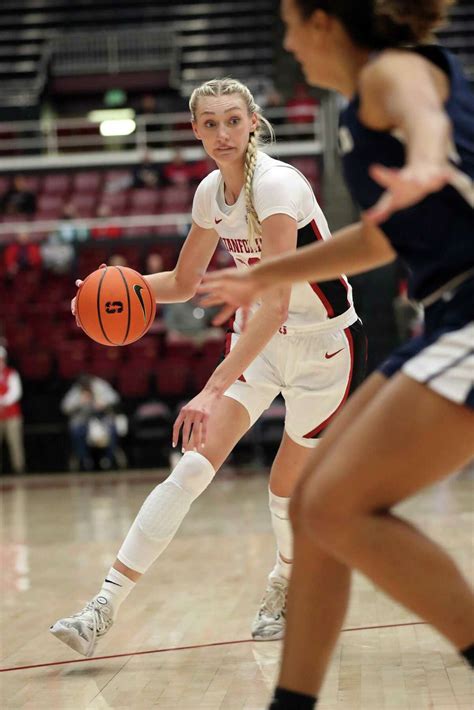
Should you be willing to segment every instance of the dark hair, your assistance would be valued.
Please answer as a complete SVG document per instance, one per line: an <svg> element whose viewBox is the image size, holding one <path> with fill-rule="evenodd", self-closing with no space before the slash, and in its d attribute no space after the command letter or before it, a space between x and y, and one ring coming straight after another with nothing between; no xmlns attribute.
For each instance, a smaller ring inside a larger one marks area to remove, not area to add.
<svg viewBox="0 0 474 710"><path fill-rule="evenodd" d="M431 37L433 31L445 21L448 7L456 0L422 0L418 2L411 0L361 0L356 2L352 0L295 0L303 18L307 19L318 9L338 18L354 42L358 45L374 49L380 49L388 47L397 47L427 42Z"/></svg>

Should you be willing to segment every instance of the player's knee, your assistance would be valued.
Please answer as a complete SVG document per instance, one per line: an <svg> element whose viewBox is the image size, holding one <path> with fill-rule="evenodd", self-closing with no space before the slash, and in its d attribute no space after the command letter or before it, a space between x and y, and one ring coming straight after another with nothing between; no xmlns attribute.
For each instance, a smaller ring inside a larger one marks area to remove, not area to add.
<svg viewBox="0 0 474 710"><path fill-rule="evenodd" d="M331 501L330 497L319 493L313 493L306 496L301 503L299 516L300 524L321 547L327 550L330 550L338 546L347 535L349 530L348 517L342 514L340 510Z"/></svg>

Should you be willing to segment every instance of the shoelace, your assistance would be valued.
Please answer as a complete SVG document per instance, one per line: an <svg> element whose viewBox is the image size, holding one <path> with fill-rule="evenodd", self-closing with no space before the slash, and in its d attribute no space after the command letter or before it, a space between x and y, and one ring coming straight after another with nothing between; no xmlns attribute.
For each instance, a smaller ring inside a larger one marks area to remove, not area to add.
<svg viewBox="0 0 474 710"><path fill-rule="evenodd" d="M105 608L95 600L91 600L83 609L82 611L74 615L76 617L80 617L89 611L92 617L93 629L98 636L105 632L111 624L110 616L105 614Z"/></svg>
<svg viewBox="0 0 474 710"><path fill-rule="evenodd" d="M260 611L265 613L267 612L271 615L281 614L286 608L287 583L274 580L271 585L269 585L265 593Z"/></svg>

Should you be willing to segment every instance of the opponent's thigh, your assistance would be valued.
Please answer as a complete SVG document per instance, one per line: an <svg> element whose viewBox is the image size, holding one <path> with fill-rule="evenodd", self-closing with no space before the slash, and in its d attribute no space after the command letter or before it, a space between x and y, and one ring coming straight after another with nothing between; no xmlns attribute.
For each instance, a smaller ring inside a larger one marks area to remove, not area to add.
<svg viewBox="0 0 474 710"><path fill-rule="evenodd" d="M321 508L321 513L344 517L357 512L385 510L412 494L463 466L474 454L474 412L443 397L403 374L398 374L367 403L352 424L340 432L338 446L328 447L324 456L318 455L316 474L306 481L304 494L308 507ZM331 439L335 440L333 429Z"/></svg>

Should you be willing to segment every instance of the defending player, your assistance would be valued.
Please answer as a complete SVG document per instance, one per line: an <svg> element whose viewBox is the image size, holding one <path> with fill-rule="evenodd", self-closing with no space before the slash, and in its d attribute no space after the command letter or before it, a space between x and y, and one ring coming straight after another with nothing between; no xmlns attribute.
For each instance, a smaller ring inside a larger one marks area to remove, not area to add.
<svg viewBox="0 0 474 710"><path fill-rule="evenodd" d="M290 283L309 278L327 279L342 271L353 275L391 261L398 253L410 269L410 294L425 306L425 332L398 349L362 387L331 426L305 473L291 503L295 548L282 668L271 709L308 710L314 707L347 607L352 567L362 571L392 597L434 625L472 665L474 661L474 601L472 591L445 551L390 511L395 504L465 465L474 455L474 122L474 98L457 62L445 49L424 43L443 16L448 3L441 0L410 1L284 0L282 6L286 30L285 46L300 60L309 83L337 89L350 100L341 117L341 142L347 183L365 213L364 221L341 230L330 242L311 246L289 257L275 259L245 275L210 275L203 290L209 294L207 302L247 305L269 285Z"/></svg>
<svg viewBox="0 0 474 710"><path fill-rule="evenodd" d="M183 408L174 426L173 440L176 445L181 427L184 455L167 480L152 491L139 512L99 592L80 613L54 623L51 633L82 654L92 656L97 640L111 627L121 604L139 579L171 541L193 501L203 492L237 442L280 392L286 400L285 432L270 474L269 506L278 549L277 560L251 631L255 639L280 639L284 632L287 588L292 559L292 542L287 510L295 482L326 425L361 380L365 366L366 340L352 302L351 288L343 274L323 284L314 282L271 290L254 311L245 331L241 333L239 313L228 337L228 353L199 394ZM196 190L193 206L193 224L174 271L147 276L159 303L191 299L220 239L232 255L238 268L245 270L260 259L290 251L315 240L329 239L329 229L308 182L295 168L271 158L257 149L260 135L270 129L246 87L232 79L208 82L193 92L190 103L194 133L220 168L205 178Z"/></svg>

